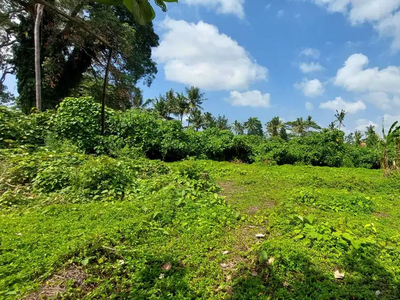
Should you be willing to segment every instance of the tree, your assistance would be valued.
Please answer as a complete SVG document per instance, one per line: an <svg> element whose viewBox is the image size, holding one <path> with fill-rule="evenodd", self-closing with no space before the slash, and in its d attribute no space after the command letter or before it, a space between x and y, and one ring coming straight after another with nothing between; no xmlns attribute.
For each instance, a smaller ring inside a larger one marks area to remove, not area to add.
<svg viewBox="0 0 400 300"><path fill-rule="evenodd" d="M304 126L305 127L305 131L307 132L311 129L320 130L321 128L317 123L312 120L312 116L308 116Z"/></svg>
<svg viewBox="0 0 400 300"><path fill-rule="evenodd" d="M343 123L344 121L344 119L346 115L345 109L344 111L343 109L339 112L340 111L336 110L335 118L336 117L335 123L338 123L338 128L340 131L342 126L345 127Z"/></svg>
<svg viewBox="0 0 400 300"><path fill-rule="evenodd" d="M189 88L186 88L187 97L189 101L189 110L192 111L198 110L202 110L202 106L201 106L205 100L208 100L204 97L204 93L201 92L199 88L191 86L193 87Z"/></svg>
<svg viewBox="0 0 400 300"><path fill-rule="evenodd" d="M171 119L170 115L173 114L178 116L179 115L178 111L178 107L177 100L175 93L173 89L170 89L165 95L165 99L166 101L169 119Z"/></svg>
<svg viewBox="0 0 400 300"><path fill-rule="evenodd" d="M169 114L170 114L170 110L166 99L164 96L161 95L153 101L153 110L162 118L168 120L170 119Z"/></svg>
<svg viewBox="0 0 400 300"><path fill-rule="evenodd" d="M176 106L175 110L176 114L179 116L182 126L183 124L183 118L189 111L189 104L188 100L183 93L177 93L175 99L176 97Z"/></svg>
<svg viewBox="0 0 400 300"><path fill-rule="evenodd" d="M233 124L233 130L236 135L244 135L244 131L245 129L244 124L236 120L235 120Z"/></svg>
<svg viewBox="0 0 400 300"><path fill-rule="evenodd" d="M216 119L216 128L218 128L220 130L230 130L230 126L228 124L228 119L224 116L226 115L221 116L219 115Z"/></svg>
<svg viewBox="0 0 400 300"><path fill-rule="evenodd" d="M334 131L336 128L335 122L331 122L328 126L328 128L330 131Z"/></svg>
<svg viewBox="0 0 400 300"><path fill-rule="evenodd" d="M43 15L41 38L42 42L41 53L42 77L42 109L53 108L65 97L70 95L72 90L78 88L85 74L89 73L96 78L103 77L109 54L107 47L94 36L82 28L81 23L110 44L113 50L111 59L110 78L109 84L121 91L119 99L124 94L126 104L119 106L129 108L132 98L132 90L141 78L145 84L150 85L156 72L156 67L151 58L151 48L158 46L158 37L154 32L152 24L143 26L138 24L130 11L123 6L110 6L92 2L84 6L82 1L74 0L56 2L58 9L63 11L68 16L81 22L77 23L62 17L47 7ZM15 4L6 5L7 13L19 10L10 24L0 25L10 35L10 39L15 41L10 49L13 58L10 62L17 79L19 98L18 104L25 112L29 112L35 101L35 75L32 69L34 62L34 54L30 49L34 48L33 10L35 1L20 0ZM5 0L8 4L11 0Z"/></svg>
<svg viewBox="0 0 400 300"><path fill-rule="evenodd" d="M216 120L210 112L205 112L203 116L203 129L211 128L215 128L216 126Z"/></svg>
<svg viewBox="0 0 400 300"><path fill-rule="evenodd" d="M293 121L287 122L287 125L291 127L292 132L302 137L304 137L306 134L307 133L306 128L307 124L303 119L301 116L301 118L297 118L296 121Z"/></svg>
<svg viewBox="0 0 400 300"><path fill-rule="evenodd" d="M354 136L354 142L356 146L359 146L361 144L362 138L362 132L357 130L356 129Z"/></svg>
<svg viewBox="0 0 400 300"><path fill-rule="evenodd" d="M284 128L284 123L281 121L279 117L273 117L266 125L266 130L270 137L273 137L278 136L280 131L283 126Z"/></svg>
<svg viewBox="0 0 400 300"><path fill-rule="evenodd" d="M132 106L133 108L140 109L145 109L152 101L153 100L149 99L145 101L143 99L143 94L141 90L137 88L135 88L133 97Z"/></svg>
<svg viewBox="0 0 400 300"><path fill-rule="evenodd" d="M284 141L288 141L289 139L286 129L285 125L284 127L283 125L280 129L280 131L279 135Z"/></svg>
<svg viewBox="0 0 400 300"><path fill-rule="evenodd" d="M35 72L35 78L36 100L36 109L41 112L41 99L42 87L41 64L41 58L40 51L41 47L40 42L40 26L42 21L44 6L41 4L36 4L35 7L36 15L35 19L34 32L34 40Z"/></svg>
<svg viewBox="0 0 400 300"><path fill-rule="evenodd" d="M385 176L390 175L390 172L397 169L396 161L398 160L399 150L399 142L400 130L400 126L398 126L398 121L394 122L391 126L386 135L384 125L384 119L382 122L382 133L383 139L381 139L382 153L382 167L384 171ZM388 152L390 144L394 144L394 156L392 166L393 167L389 166L389 156Z"/></svg>
<svg viewBox="0 0 400 300"><path fill-rule="evenodd" d="M200 110L198 109L191 111L188 119L190 123L190 125L191 123L197 132L203 126L204 122L202 114Z"/></svg>
<svg viewBox="0 0 400 300"><path fill-rule="evenodd" d="M366 129L366 143L368 147L372 147L376 146L379 140L379 139L375 131L375 126L371 125L368 125Z"/></svg>
<svg viewBox="0 0 400 300"><path fill-rule="evenodd" d="M353 133L348 134L345 138L345 142L348 144L353 145L355 142L355 137Z"/></svg>
<svg viewBox="0 0 400 300"><path fill-rule="evenodd" d="M263 136L262 124L257 117L250 117L244 124L244 126L247 131L247 134L250 135Z"/></svg>

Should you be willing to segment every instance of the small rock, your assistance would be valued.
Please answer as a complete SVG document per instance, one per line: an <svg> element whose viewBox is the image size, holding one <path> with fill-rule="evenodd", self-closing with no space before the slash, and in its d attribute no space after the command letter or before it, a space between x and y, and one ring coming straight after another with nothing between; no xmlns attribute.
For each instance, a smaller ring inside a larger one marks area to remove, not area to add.
<svg viewBox="0 0 400 300"><path fill-rule="evenodd" d="M255 235L257 239L258 238L264 238L265 236L266 235L260 233Z"/></svg>
<svg viewBox="0 0 400 300"><path fill-rule="evenodd" d="M342 279L344 278L345 274L341 272L338 270L337 269L334 273L335 280L336 279Z"/></svg>
<svg viewBox="0 0 400 300"><path fill-rule="evenodd" d="M172 268L172 264L171 263L167 263L162 266L162 270L168 271Z"/></svg>
<svg viewBox="0 0 400 300"><path fill-rule="evenodd" d="M229 251L223 251L222 254L225 255L229 254Z"/></svg>
<svg viewBox="0 0 400 300"><path fill-rule="evenodd" d="M159 279L163 279L165 276L164 272L163 274L162 272L159 277Z"/></svg>
<svg viewBox="0 0 400 300"><path fill-rule="evenodd" d="M255 277L259 275L258 274L254 269L251 273L251 275Z"/></svg>

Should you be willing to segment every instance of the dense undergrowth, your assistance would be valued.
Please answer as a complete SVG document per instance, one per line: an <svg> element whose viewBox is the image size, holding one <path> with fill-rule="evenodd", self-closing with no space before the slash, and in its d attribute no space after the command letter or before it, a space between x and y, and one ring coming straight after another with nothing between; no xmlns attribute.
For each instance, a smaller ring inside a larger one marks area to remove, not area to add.
<svg viewBox="0 0 400 300"><path fill-rule="evenodd" d="M259 162L266 162L271 165L297 164L317 166L379 168L380 164L381 150L376 146L370 148L344 143L344 133L339 130L331 130L325 129L320 132L309 132L305 137L293 137L289 141L285 141L278 137L268 139L263 137L251 135L234 135L231 131L212 128L197 132L192 128L183 128L181 122L175 120L163 121L156 114L146 111L132 109L121 113L110 109L106 109L106 131L104 136L101 135L101 110L99 105L90 98L66 98L60 105L57 112L48 111L44 113L35 113L28 116L18 112L0 106L0 146L7 148L23 146L32 148L37 146L50 145L54 148L54 141L66 140L75 145L81 150L89 154L106 155L116 157L122 153L131 154L135 157L139 154L151 159L159 159L170 162L177 161L191 157L221 161L230 161L237 160L248 163ZM394 153L389 153L391 158Z"/></svg>

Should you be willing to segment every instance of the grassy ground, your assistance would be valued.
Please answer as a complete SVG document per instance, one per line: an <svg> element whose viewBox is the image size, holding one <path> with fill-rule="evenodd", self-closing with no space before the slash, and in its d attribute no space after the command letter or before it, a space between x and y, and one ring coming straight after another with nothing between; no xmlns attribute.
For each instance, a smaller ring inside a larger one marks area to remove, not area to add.
<svg viewBox="0 0 400 300"><path fill-rule="evenodd" d="M2 191L0 203L0 298L15 299L58 295L65 298L158 299L400 299L400 238L399 177L383 178L380 171L359 169L248 165L199 161L157 165L148 165L127 169L136 177L129 187L123 186L123 200L113 201L112 197L94 196L80 187L84 201L71 197L74 187L51 193L40 193L25 186ZM221 189L214 186L213 181L217 182Z"/></svg>

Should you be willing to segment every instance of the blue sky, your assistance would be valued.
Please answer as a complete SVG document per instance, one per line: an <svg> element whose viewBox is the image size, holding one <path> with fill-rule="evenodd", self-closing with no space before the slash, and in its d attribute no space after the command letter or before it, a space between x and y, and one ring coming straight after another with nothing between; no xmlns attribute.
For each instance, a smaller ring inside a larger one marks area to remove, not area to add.
<svg viewBox="0 0 400 300"><path fill-rule="evenodd" d="M231 123L235 120L244 121L250 117L258 116L264 125L271 117L278 116L287 121L310 115L322 126L327 126L334 118L335 109L345 109L348 113L345 122L347 132L365 129L366 125L373 124L380 130L383 116L388 124L400 118L400 0L181 0L178 4L170 3L166 14L157 9L155 28L160 37L161 46L153 50L153 57L158 63L158 74L150 89L142 87L146 98L152 98L172 88L179 92L191 85L197 86L206 93L207 100L204 104L205 111L228 116Z"/></svg>

